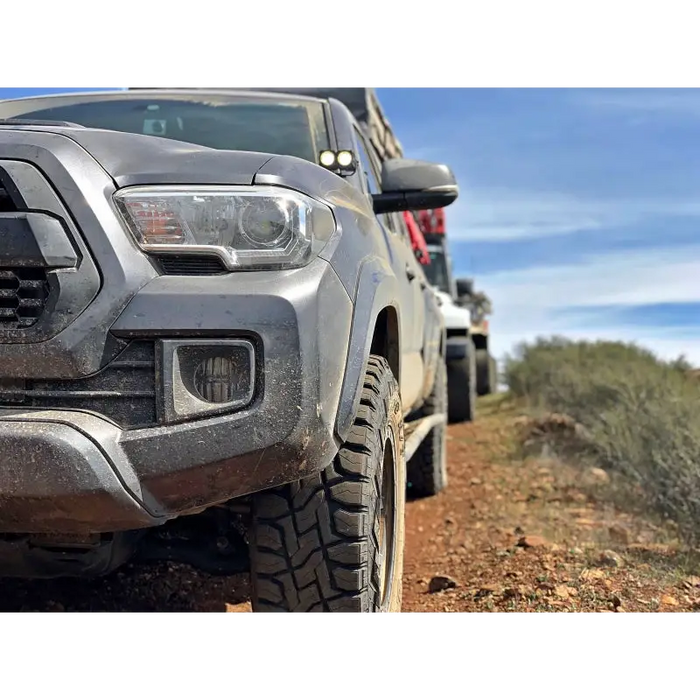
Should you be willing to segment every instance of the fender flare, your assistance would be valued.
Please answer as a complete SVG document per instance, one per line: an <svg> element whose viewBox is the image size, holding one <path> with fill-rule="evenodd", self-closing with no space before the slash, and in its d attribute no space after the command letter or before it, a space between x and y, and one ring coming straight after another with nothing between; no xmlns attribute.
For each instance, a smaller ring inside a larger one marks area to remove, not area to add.
<svg viewBox="0 0 700 700"><path fill-rule="evenodd" d="M393 308L397 316L399 331L399 347L398 351L399 375L401 366L400 330L401 326L400 293L399 286L393 272L384 261L374 258L364 262L361 267L359 273L346 360L346 368L342 385L335 426L336 435L340 441L344 442L351 427L358 408L362 390L365 370L370 353L376 322L381 312L388 307Z"/></svg>

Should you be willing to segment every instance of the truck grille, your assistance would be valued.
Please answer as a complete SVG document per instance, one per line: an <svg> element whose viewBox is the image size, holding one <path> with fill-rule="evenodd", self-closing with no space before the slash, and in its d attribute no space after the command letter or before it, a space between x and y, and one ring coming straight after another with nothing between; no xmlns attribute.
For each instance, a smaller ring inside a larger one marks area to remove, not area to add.
<svg viewBox="0 0 700 700"><path fill-rule="evenodd" d="M27 328L35 324L45 309L50 289L44 269L19 267L10 269L0 268L0 330L14 330Z"/></svg>
<svg viewBox="0 0 700 700"><path fill-rule="evenodd" d="M79 410L95 413L111 420L122 428L146 427L157 424L156 403L155 356L154 342L134 341L121 354L101 371L92 376L74 380L14 380L0 379L0 408L21 408Z"/></svg>

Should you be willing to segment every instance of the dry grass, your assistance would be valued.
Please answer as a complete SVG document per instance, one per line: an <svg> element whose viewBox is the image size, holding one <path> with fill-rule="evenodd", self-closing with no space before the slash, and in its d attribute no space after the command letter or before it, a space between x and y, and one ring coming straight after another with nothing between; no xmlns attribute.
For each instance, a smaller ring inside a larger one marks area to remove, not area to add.
<svg viewBox="0 0 700 700"><path fill-rule="evenodd" d="M568 432L567 447L576 451L587 461L594 460L602 467L621 478L631 492L640 497L659 514L676 522L682 538L695 546L700 540L700 384L683 358L671 363L661 361L650 352L632 344L605 342L573 342L558 337L520 346L514 357L506 358L505 378L512 395L526 400L531 410L537 412L555 412L578 428Z"/></svg>

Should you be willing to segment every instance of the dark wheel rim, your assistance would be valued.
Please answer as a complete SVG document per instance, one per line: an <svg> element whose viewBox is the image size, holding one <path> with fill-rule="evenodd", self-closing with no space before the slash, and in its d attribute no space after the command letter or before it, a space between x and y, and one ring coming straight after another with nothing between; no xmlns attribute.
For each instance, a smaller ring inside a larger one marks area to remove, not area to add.
<svg viewBox="0 0 700 700"><path fill-rule="evenodd" d="M396 525L396 486L394 476L394 458L392 441L387 440L385 444L382 474L382 486L379 500L377 517L379 526L378 531L379 575L379 603L380 609L386 609L391 599L393 581Z"/></svg>

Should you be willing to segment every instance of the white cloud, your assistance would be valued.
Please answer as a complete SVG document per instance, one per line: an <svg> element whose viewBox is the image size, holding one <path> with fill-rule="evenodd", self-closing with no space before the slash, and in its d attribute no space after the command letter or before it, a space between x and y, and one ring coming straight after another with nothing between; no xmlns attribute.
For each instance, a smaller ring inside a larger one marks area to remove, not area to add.
<svg viewBox="0 0 700 700"><path fill-rule="evenodd" d="M700 216L700 202L695 200L667 198L631 198L609 199L582 198L555 192L531 192L503 189L463 188L459 200L447 210L449 235L452 240L494 242L563 235L572 233L615 228L632 224L653 216L675 217L680 216Z"/></svg>
<svg viewBox="0 0 700 700"><path fill-rule="evenodd" d="M669 302L700 302L700 285L696 282L700 268L700 245L666 250L662 248L594 255L576 265L561 265L500 272L478 276L477 285L493 299L494 313L491 322L493 347L497 356L510 351L515 343L542 335L562 334L570 337L636 340L657 352L673 357L685 353L700 366L700 334L691 336L683 329L625 326L615 328L605 327L604 318L593 309L587 311L585 307L612 305L631 306ZM571 307L584 307L574 315L559 315L560 311Z"/></svg>

